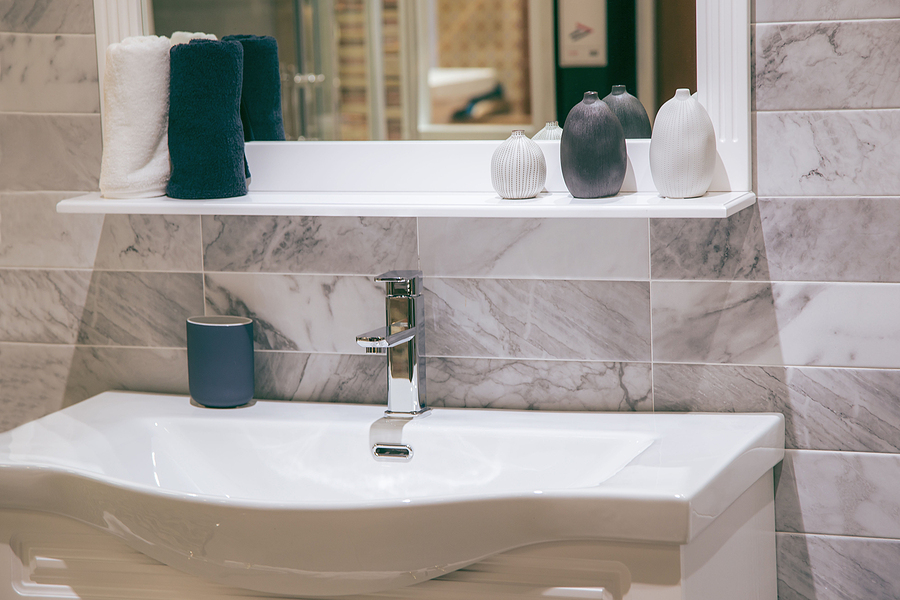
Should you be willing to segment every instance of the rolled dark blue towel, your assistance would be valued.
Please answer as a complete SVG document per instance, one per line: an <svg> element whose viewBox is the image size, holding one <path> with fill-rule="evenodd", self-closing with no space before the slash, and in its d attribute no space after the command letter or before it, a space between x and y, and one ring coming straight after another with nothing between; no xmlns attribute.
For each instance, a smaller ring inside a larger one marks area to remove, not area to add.
<svg viewBox="0 0 900 600"><path fill-rule="evenodd" d="M240 35L232 35L221 38L224 40L241 42L244 52L243 83L241 101L241 115L244 128L244 141L269 141L285 139L281 101L281 86L277 42L272 36Z"/></svg>
<svg viewBox="0 0 900 600"><path fill-rule="evenodd" d="M247 193L245 170L244 143L239 112L243 66L243 49L240 43L232 41L196 40L173 46L170 51L170 92L168 142L172 170L167 189L168 197L183 199L203 199L241 196Z"/></svg>

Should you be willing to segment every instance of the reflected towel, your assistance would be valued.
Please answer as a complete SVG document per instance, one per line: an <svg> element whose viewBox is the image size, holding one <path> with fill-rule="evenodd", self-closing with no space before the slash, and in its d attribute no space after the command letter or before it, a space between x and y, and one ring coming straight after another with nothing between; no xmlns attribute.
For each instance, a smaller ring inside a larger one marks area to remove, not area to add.
<svg viewBox="0 0 900 600"><path fill-rule="evenodd" d="M213 34L208 34L201 32L193 32L177 31L172 33L170 38L171 42L171 45L183 44L188 43L193 39L202 39L217 40L216 36Z"/></svg>
<svg viewBox="0 0 900 600"><path fill-rule="evenodd" d="M277 43L274 37L267 36L245 35L224 36L223 40L237 41L242 44L244 51L244 64L241 103L241 114L245 141L269 141L285 139L281 99L281 87Z"/></svg>
<svg viewBox="0 0 900 600"><path fill-rule="evenodd" d="M170 52L171 67L169 121L169 152L173 168L167 190L169 197L184 199L203 199L241 196L247 193L244 154L244 143L239 112L243 62L243 49L239 42L194 39L189 43L172 46Z"/></svg>
<svg viewBox="0 0 900 600"><path fill-rule="evenodd" d="M99 186L104 198L134 198L164 196L170 172L169 155L167 143L167 124L169 109L169 41L167 37L147 36L135 36L107 47L103 86L104 109L102 115L102 132L103 148Z"/></svg>

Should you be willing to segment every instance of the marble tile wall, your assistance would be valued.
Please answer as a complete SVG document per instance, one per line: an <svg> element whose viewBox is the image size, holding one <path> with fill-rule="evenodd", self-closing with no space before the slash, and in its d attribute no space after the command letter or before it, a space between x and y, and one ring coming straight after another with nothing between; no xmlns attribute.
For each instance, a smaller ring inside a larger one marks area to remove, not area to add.
<svg viewBox="0 0 900 600"><path fill-rule="evenodd" d="M900 72L896 58L900 35L900 5L894 0L756 0L753 4L753 156L758 205L724 220L408 219L85 216L56 214L55 201L97 187L101 149L91 0L0 0L0 94L0 429L10 428L110 388L182 393L187 391L183 318L197 312L247 314L257 320L257 396L271 399L384 403L384 359L362 354L352 338L382 322L382 288L371 277L391 268L422 268L427 278L429 402L436 406L573 410L773 411L786 415L788 457L777 475L779 596L783 599L899 598L900 504L895 482L900 468L900 229Z"/></svg>

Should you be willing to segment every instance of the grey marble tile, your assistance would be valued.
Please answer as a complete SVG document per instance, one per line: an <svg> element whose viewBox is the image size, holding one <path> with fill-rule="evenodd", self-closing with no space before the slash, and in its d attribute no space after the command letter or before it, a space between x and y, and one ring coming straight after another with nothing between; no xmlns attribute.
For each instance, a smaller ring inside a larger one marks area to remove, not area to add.
<svg viewBox="0 0 900 600"><path fill-rule="evenodd" d="M755 22L814 21L823 21L857 19L900 18L900 5L894 0L866 0L862 2L858 0L793 0L789 2L782 0L755 0L750 4L755 7L754 16Z"/></svg>
<svg viewBox="0 0 900 600"><path fill-rule="evenodd" d="M60 35L0 34L0 63L3 67L0 71L0 106L4 111L42 113L99 113L100 103L95 40L93 36L73 35Z"/></svg>
<svg viewBox="0 0 900 600"><path fill-rule="evenodd" d="M785 199L760 199L758 203L762 217L763 233L771 278L777 280L888 282L900 282L900 198L829 198L823 199L789 198Z"/></svg>
<svg viewBox="0 0 900 600"><path fill-rule="evenodd" d="M387 393L386 361L384 356L370 355L312 354L308 353L260 351L255 353L255 373L256 397L260 399L349 403L386 404Z"/></svg>
<svg viewBox="0 0 900 600"><path fill-rule="evenodd" d="M652 282L654 360L665 362L719 363L771 365L900 368L900 315L896 309L900 304L900 284L799 283L705 282Z"/></svg>
<svg viewBox="0 0 900 600"><path fill-rule="evenodd" d="M900 454L849 452L821 452L793 450L786 453L776 493L776 530L785 532L878 537L900 539Z"/></svg>
<svg viewBox="0 0 900 600"><path fill-rule="evenodd" d="M384 285L375 283L370 276L289 275L230 273L212 273L206 275L206 294L207 314L226 314L247 316L254 319L255 344L257 349L350 354L360 354L364 352L355 342L356 335L384 325Z"/></svg>
<svg viewBox="0 0 900 600"><path fill-rule="evenodd" d="M900 570L896 569L900 561L900 540L806 535L781 533L776 535L778 580L778 600L850 600L871 599L887 600L900 598Z"/></svg>
<svg viewBox="0 0 900 600"><path fill-rule="evenodd" d="M187 215L164 216L160 215L106 215L94 265L97 269L179 271L198 272L202 270L200 230L200 217Z"/></svg>
<svg viewBox="0 0 900 600"><path fill-rule="evenodd" d="M623 361L645 361L650 359L649 287L646 282L513 280L509 279L456 279L426 278L427 347L429 356L595 360L612 362Z"/></svg>
<svg viewBox="0 0 900 600"><path fill-rule="evenodd" d="M756 25L754 59L755 110L792 110L890 108L900 107L900 69L896 69L896 49L900 43L900 22L895 20L851 21L819 23L797 23L770 25Z"/></svg>
<svg viewBox="0 0 900 600"><path fill-rule="evenodd" d="M614 363L579 361L559 361L441 358L428 358L426 370L428 405L446 407L602 411L638 411L652 410L650 363Z"/></svg>
<svg viewBox="0 0 900 600"><path fill-rule="evenodd" d="M0 343L0 431L5 431L48 414L63 407L64 393L74 350L73 346L42 344L12 344Z"/></svg>
<svg viewBox="0 0 900 600"><path fill-rule="evenodd" d="M63 344L75 344L89 287L91 275L89 271L54 270L0 269L0 341Z"/></svg>
<svg viewBox="0 0 900 600"><path fill-rule="evenodd" d="M77 346L75 351L65 389L65 406L71 405L108 390L119 390L175 394L188 394L187 353L185 349L109 347L97 347Z"/></svg>
<svg viewBox="0 0 900 600"><path fill-rule="evenodd" d="M429 276L489 277L498 278L604 279L645 280L649 278L648 241L647 219L496 219L462 218L419 218L419 245L422 270Z"/></svg>
<svg viewBox="0 0 900 600"><path fill-rule="evenodd" d="M756 165L757 187L759 196L895 196L898 192L896 166L900 160L900 148L895 133L900 127L900 110L854 110L815 112L761 112L755 114L756 132Z"/></svg>
<svg viewBox="0 0 900 600"><path fill-rule="evenodd" d="M61 214L56 212L56 203L73 195L65 193L22 192L18 193L0 193L0 267L64 268L89 268L93 266L104 218L100 215Z"/></svg>
<svg viewBox="0 0 900 600"><path fill-rule="evenodd" d="M186 346L185 321L187 317L203 314L203 283L201 274L95 271L91 277L90 288L78 334L78 343L88 345L103 345L177 348Z"/></svg>
<svg viewBox="0 0 900 600"><path fill-rule="evenodd" d="M377 275L390 269L417 269L416 220L412 218L300 217L204 216L202 220L205 271L349 274Z"/></svg>
<svg viewBox="0 0 900 600"><path fill-rule="evenodd" d="M769 280L767 256L760 219L759 209L755 206L750 209L745 209L726 219L650 219L651 274L653 279L745 280Z"/></svg>
<svg viewBox="0 0 900 600"><path fill-rule="evenodd" d="M653 363L654 403L656 410L710 412L779 412L785 415L786 447L794 449L887 452L900 452L900 370L848 369L669 364Z"/></svg>
<svg viewBox="0 0 900 600"><path fill-rule="evenodd" d="M651 285L651 295L654 361L671 362L715 363L783 364L778 338L779 330L776 318L771 284L747 282L675 282L653 281Z"/></svg>
<svg viewBox="0 0 900 600"><path fill-rule="evenodd" d="M93 191L98 189L101 153L100 115L37 115L16 113L0 115L0 189L7 191L38 190Z"/></svg>
<svg viewBox="0 0 900 600"><path fill-rule="evenodd" d="M43 33L73 33L94 34L93 0L0 0L0 31Z"/></svg>

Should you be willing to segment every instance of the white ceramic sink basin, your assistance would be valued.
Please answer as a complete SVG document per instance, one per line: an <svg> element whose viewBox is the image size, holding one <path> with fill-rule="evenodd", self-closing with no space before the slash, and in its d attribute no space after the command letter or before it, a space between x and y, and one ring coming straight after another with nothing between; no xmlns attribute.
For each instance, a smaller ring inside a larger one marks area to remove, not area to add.
<svg viewBox="0 0 900 600"><path fill-rule="evenodd" d="M687 544L783 457L784 428L782 415L568 413L435 409L429 416L401 424L383 419L383 406L263 402L244 409L210 410L191 405L187 397L109 392L0 435L0 508L52 512L101 528L140 551L175 568L223 584L265 592L299 595L337 595L393 589L435 577L511 548L557 540L606 540ZM377 460L371 451L375 443L409 445L411 460Z"/></svg>

